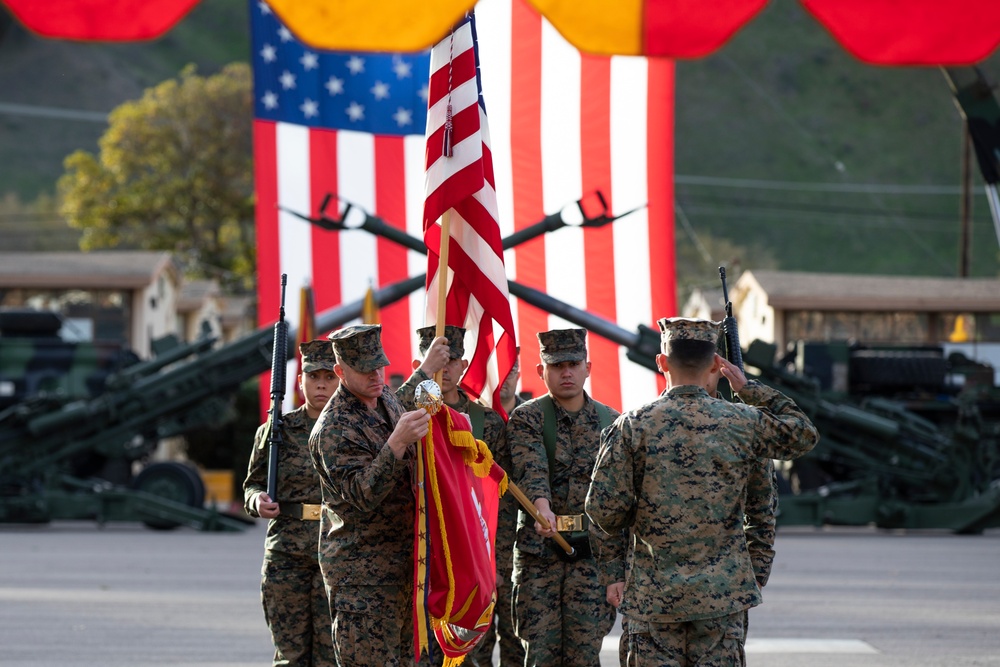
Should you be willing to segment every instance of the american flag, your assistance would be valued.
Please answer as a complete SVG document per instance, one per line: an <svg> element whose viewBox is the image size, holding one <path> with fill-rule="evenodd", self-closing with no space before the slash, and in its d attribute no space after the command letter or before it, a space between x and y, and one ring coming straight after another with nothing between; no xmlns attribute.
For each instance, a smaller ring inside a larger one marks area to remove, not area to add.
<svg viewBox="0 0 1000 667"><path fill-rule="evenodd" d="M277 311L279 275L287 272L289 286L312 285L317 312L362 298L370 284L380 288L425 271L426 258L385 239L377 239L364 231L328 231L312 226L292 213L315 217L324 198L332 193L420 239L423 195L423 137L426 121L429 52L411 55L317 52L298 41L262 1L250 0L254 81L254 135L258 262L258 320L262 326L274 320ZM382 308L383 344L392 364L386 372L408 376L416 350L412 331L423 324L423 296ZM289 312L290 326L299 327L296 315Z"/></svg>
<svg viewBox="0 0 1000 667"><path fill-rule="evenodd" d="M496 0L476 8L483 94L487 104L501 237L533 224L599 188L615 214L649 205L600 229L564 228L505 252L506 276L634 331L640 322L654 328L657 317L676 315L673 251L673 62L668 60L582 56L523 0ZM426 92L430 55L318 54L296 42L262 4L252 1L258 254L258 318L263 327L277 317L279 273L288 273L290 288L312 283L318 312L362 298L370 282L379 287L427 271L427 257L361 231L329 232L313 227L278 207L314 216L327 193L334 193L419 239L423 233ZM593 334L588 338L593 369L588 389L595 398L615 407L632 408L654 398L660 387L656 374L627 360L624 349ZM382 310L383 342L391 362L388 372L408 376L416 350L415 329L428 323L423 293ZM575 326L515 299L512 306L523 371L521 386L537 396L545 391L535 372L538 330ZM361 128L357 117L360 106L367 122L377 108L388 108L387 122ZM393 116L401 109L410 111L412 124L400 127ZM374 99L388 84L391 104ZM412 104L403 102L401 85L412 92ZM330 78L343 80L346 92L335 94L339 84Z"/></svg>
<svg viewBox="0 0 1000 667"><path fill-rule="evenodd" d="M499 387L515 363L516 347L499 226L487 119L478 64L475 19L471 14L432 49L427 129L426 190L424 225L429 262L427 274L428 320L434 322L440 314L438 306L442 279L447 290L443 323L466 328L466 348L473 353L461 384L485 405L499 407ZM449 229L449 247L444 276L438 267L442 254L442 239L446 224Z"/></svg>

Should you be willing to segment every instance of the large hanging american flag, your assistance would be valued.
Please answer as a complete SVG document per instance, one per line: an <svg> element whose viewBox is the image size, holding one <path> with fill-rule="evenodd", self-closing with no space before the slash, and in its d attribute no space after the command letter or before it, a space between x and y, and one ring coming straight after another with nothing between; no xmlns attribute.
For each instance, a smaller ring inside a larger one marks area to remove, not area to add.
<svg viewBox="0 0 1000 667"><path fill-rule="evenodd" d="M488 107L500 233L503 237L533 224L595 190L601 190L614 213L649 206L599 229L564 228L505 252L506 276L633 331L641 323L655 328L656 318L677 314L673 254L673 62L640 58L582 56L522 0L499 0L476 8L484 94ZM426 92L429 68L429 54L411 56L318 53L299 44L262 3L252 1L258 254L258 312L261 326L277 317L279 274L288 273L290 286L313 285L317 311L362 298L370 283L380 287L426 271L427 257L361 231L331 232L316 228L277 207L315 217L326 194L333 193L419 239L423 233ZM656 374L625 359L624 348L591 334L589 351L594 365L589 388L595 398L616 407L633 407L648 401L660 390ZM415 329L428 323L423 292L382 310L383 343L391 363L386 373L407 376L416 353ZM522 387L537 396L544 391L532 367L539 361L535 332L573 325L517 300L512 305L522 365ZM372 114L384 108L387 120L375 125Z"/></svg>

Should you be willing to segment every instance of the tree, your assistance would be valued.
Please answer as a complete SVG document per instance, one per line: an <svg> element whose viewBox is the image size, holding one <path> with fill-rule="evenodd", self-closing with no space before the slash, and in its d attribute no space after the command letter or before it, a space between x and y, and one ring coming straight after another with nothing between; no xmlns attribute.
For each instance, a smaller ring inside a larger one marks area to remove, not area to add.
<svg viewBox="0 0 1000 667"><path fill-rule="evenodd" d="M252 78L248 64L233 63L214 76L201 77L190 64L178 76L146 91L141 99L122 104L109 115L109 127L99 141L99 156L76 150L64 162L66 173L59 179L60 210L71 226L82 230L81 250L117 247L172 251L191 277L215 277L232 290L250 290L255 268L252 163Z"/></svg>
<svg viewBox="0 0 1000 667"><path fill-rule="evenodd" d="M748 245L737 244L727 239L717 237L703 231L697 232L679 208L677 233L675 242L677 293L680 305L684 303L694 289L721 292L718 267L726 265L730 289L744 270L765 269L778 269L779 264L769 249L752 240Z"/></svg>

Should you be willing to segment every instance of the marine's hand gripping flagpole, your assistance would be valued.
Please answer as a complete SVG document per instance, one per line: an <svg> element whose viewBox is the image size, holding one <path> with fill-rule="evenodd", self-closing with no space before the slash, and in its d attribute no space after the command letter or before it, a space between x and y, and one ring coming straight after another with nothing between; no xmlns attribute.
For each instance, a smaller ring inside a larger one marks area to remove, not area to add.
<svg viewBox="0 0 1000 667"><path fill-rule="evenodd" d="M549 530L551 527L547 520L542 516L534 505L527 497L512 481L508 481L508 489L518 501L529 515L533 517L539 524L543 530ZM572 557L576 555L575 549L564 539L560 533L556 532L553 535L553 540L565 551L568 556Z"/></svg>

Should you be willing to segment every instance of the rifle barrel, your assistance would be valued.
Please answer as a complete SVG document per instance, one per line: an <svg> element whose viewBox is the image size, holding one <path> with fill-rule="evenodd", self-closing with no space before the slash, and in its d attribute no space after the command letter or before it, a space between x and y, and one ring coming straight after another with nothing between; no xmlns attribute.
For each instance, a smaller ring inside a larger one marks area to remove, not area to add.
<svg viewBox="0 0 1000 667"><path fill-rule="evenodd" d="M277 501L277 490L279 450L282 443L282 413L285 388L287 359L286 354L288 347L287 341L288 325L285 319L285 296L287 281L287 274L281 274L281 297L278 321L274 324L274 334L272 350L271 383L270 393L271 397L268 436L268 460L267 493L272 501Z"/></svg>

